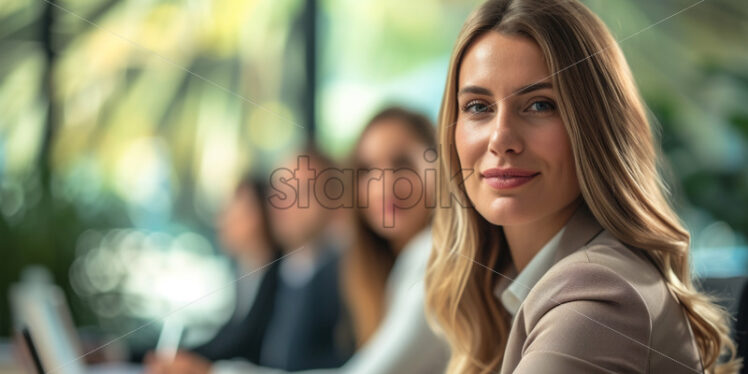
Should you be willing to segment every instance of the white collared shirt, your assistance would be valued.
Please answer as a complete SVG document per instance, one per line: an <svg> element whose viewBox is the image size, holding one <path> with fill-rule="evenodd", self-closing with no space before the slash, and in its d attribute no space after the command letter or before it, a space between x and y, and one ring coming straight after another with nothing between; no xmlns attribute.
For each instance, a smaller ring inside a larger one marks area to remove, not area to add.
<svg viewBox="0 0 748 374"><path fill-rule="evenodd" d="M502 276L494 289L494 293L499 299L507 311L513 316L516 314L520 306L534 286L540 279L552 266L554 262L554 257L566 226L564 226L549 240L516 277L512 277L513 273ZM505 286L507 282L511 282L506 288ZM513 280L507 279L508 278L513 278Z"/></svg>

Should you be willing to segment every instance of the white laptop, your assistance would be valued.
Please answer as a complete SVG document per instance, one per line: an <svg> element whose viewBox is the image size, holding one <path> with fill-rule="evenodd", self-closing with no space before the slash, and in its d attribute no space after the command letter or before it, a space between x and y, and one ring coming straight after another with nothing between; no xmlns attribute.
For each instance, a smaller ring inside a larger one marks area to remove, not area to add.
<svg viewBox="0 0 748 374"><path fill-rule="evenodd" d="M37 370L47 374L138 373L142 372L142 367L125 363L87 366L84 359L79 338L74 326L69 309L62 290L58 286L41 279L33 279L14 284L10 288L9 296L14 325L17 331L21 332L27 349L35 352L36 362L27 363L29 367L33 367Z"/></svg>

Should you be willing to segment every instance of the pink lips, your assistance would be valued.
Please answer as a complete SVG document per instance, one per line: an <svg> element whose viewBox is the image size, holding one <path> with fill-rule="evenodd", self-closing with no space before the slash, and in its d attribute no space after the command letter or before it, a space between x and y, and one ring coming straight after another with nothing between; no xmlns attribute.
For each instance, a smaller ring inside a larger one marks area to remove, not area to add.
<svg viewBox="0 0 748 374"><path fill-rule="evenodd" d="M495 189L508 189L518 187L530 181L541 173L529 170L513 168L499 169L501 168L491 168L493 169L488 169L481 172L481 176L487 184Z"/></svg>

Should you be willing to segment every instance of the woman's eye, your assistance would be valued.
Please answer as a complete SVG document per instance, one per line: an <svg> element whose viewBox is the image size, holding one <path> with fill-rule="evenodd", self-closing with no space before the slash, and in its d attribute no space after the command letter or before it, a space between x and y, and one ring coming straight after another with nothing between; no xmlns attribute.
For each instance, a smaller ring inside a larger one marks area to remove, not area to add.
<svg viewBox="0 0 748 374"><path fill-rule="evenodd" d="M533 112L546 112L555 110L555 106L553 102L545 100L540 100L534 102L530 105L528 109Z"/></svg>
<svg viewBox="0 0 748 374"><path fill-rule="evenodd" d="M469 113L473 114L477 114L486 112L490 109L489 105L486 104L478 101L472 101L468 103L463 107L463 111Z"/></svg>

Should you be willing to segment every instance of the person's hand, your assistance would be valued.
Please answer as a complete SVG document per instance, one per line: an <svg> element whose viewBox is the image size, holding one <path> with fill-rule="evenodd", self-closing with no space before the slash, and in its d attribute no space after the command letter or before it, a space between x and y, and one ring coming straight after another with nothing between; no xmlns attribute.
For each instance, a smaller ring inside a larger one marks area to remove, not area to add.
<svg viewBox="0 0 748 374"><path fill-rule="evenodd" d="M210 374L211 363L200 356L184 351L179 351L173 360L164 359L151 352L146 355L144 362L147 374Z"/></svg>

